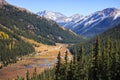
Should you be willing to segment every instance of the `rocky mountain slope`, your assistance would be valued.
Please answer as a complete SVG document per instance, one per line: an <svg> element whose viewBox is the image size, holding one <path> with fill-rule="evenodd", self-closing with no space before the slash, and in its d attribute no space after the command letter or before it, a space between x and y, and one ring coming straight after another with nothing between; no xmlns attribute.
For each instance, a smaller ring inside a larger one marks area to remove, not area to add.
<svg viewBox="0 0 120 80"><path fill-rule="evenodd" d="M106 9L105 9L101 11L99 11L90 15L85 17L84 19L80 21L76 24L73 26L72 27L73 29L72 30L78 34L82 35L83 36L89 37L93 37L100 34L101 33L112 27L113 27L120 23L120 10L115 8L108 8Z"/></svg>
<svg viewBox="0 0 120 80"><path fill-rule="evenodd" d="M118 24L119 22L120 24L120 9L112 8L108 8L101 11L98 11L90 15L86 16L75 15L71 17L68 17L67 19L70 19L66 22L65 20L62 20L62 24L63 22L62 26L64 26L66 28L70 29L76 33L83 36L88 37L90 38L95 36L101 33L114 26ZM47 18L51 19L55 21L59 24L60 24L60 22L56 20L58 19L58 20L60 19L61 21L61 18L57 18L56 16L56 19L49 18L48 16L52 16L48 13L46 13L41 15ZM66 19L66 17L62 16L65 18ZM40 15L39 13L38 15ZM47 14L47 16L45 15Z"/></svg>
<svg viewBox="0 0 120 80"><path fill-rule="evenodd" d="M57 22L59 25L64 26L70 22L76 22L83 18L83 16L78 14L75 14L69 17L68 17L61 13L57 12L50 11L44 10L46 11L41 11L37 13L36 14L42 17L44 17L48 19L50 19Z"/></svg>

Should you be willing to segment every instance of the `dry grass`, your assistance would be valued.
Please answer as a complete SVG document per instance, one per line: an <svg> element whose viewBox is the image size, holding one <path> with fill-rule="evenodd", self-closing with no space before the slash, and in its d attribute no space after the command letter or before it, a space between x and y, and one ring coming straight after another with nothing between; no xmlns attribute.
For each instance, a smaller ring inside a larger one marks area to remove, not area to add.
<svg viewBox="0 0 120 80"><path fill-rule="evenodd" d="M23 39L31 43L32 44L37 45L37 47L35 47L36 55L35 55L31 57L29 56L28 58L27 56L23 58L23 60L17 62L17 63L9 65L0 70L0 80L8 80L9 77L9 80L12 80L16 78L17 76L18 75L24 77L25 77L26 71L29 70L31 75L32 75L35 67L37 68L37 71L39 74L43 71L45 71L43 70L49 67L41 67L37 66L37 67L32 65L37 64L48 64L43 61L38 59L47 59L49 63L50 62L54 60L56 60L56 58L59 52L61 52L62 58L65 56L65 51L67 50L67 46L69 46L65 44L61 44L57 43L56 46L52 46L44 45L33 40L27 39L23 37L20 37ZM26 68L25 65L29 65L33 67L31 68ZM69 56L72 57L72 56L69 52ZM38 54L39 53L41 54ZM34 61L35 60L37 61Z"/></svg>

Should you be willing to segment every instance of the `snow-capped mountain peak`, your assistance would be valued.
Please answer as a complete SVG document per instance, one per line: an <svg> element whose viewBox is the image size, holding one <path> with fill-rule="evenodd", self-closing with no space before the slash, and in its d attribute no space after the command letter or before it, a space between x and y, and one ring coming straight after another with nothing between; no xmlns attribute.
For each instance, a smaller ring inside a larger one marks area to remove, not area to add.
<svg viewBox="0 0 120 80"><path fill-rule="evenodd" d="M75 24L77 22L84 18L84 16L79 14L75 14L71 16L73 22L74 20Z"/></svg>
<svg viewBox="0 0 120 80"><path fill-rule="evenodd" d="M101 11L102 12L106 15L109 15L118 11L120 10L116 8L107 8Z"/></svg>
<svg viewBox="0 0 120 80"><path fill-rule="evenodd" d="M75 14L69 17L73 18L82 17L82 15L78 14Z"/></svg>
<svg viewBox="0 0 120 80"><path fill-rule="evenodd" d="M90 15L85 17L82 21L82 25L84 22L84 26L88 26L93 24L94 22L95 24L93 26L97 23L98 23L107 18L113 17L113 20L120 16L120 10L115 8L107 8L101 11L98 11ZM81 22L80 21L80 23L81 23Z"/></svg>
<svg viewBox="0 0 120 80"><path fill-rule="evenodd" d="M118 19L116 18L120 17L120 9L114 8L108 8L103 10L104 12L104 14L105 12L107 16L108 15L114 17L113 20Z"/></svg>
<svg viewBox="0 0 120 80"><path fill-rule="evenodd" d="M118 24L119 22L120 24L120 10L115 8L107 8L101 11L98 11L90 15L85 17L80 21L76 24L72 26L72 30L77 33L84 36L91 37L92 37L110 28L111 27L112 27Z"/></svg>
<svg viewBox="0 0 120 80"><path fill-rule="evenodd" d="M118 24L119 22L120 24L120 9L114 8L106 8L106 9L99 11L96 12L87 16L83 16L78 14L75 14L69 17L66 16L62 14L57 12L45 11L37 13L39 15L45 17L49 19L51 19L55 21L62 26L64 26L64 27L72 30L78 34L82 35L83 36L89 37L93 37L98 34L99 34L104 31Z"/></svg>
<svg viewBox="0 0 120 80"><path fill-rule="evenodd" d="M69 23L67 22L78 20L76 21L80 20L80 18L84 17L78 14L76 14L72 16L68 17L62 14L62 13L50 11L44 10L46 11L41 11L36 14L43 17L44 17L48 19L50 19L56 21L58 23Z"/></svg>
<svg viewBox="0 0 120 80"><path fill-rule="evenodd" d="M36 14L43 17L44 17L48 19L55 20L53 21L59 22L60 20L58 19L65 19L66 17L66 16L58 12L54 12L45 10L46 11L41 11Z"/></svg>

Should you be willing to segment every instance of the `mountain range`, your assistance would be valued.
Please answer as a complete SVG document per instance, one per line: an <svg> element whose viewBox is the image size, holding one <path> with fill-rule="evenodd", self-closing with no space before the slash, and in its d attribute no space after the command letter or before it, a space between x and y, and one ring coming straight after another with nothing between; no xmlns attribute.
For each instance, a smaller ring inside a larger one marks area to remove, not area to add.
<svg viewBox="0 0 120 80"><path fill-rule="evenodd" d="M120 23L120 9L114 8L106 8L106 9L99 11L98 11L87 16L83 16L78 14L76 14L72 16L68 17L58 12L44 11L38 12L37 15L44 17L48 19L51 19L55 21L60 25L66 27L64 28L70 29L76 33L82 36L84 36L90 38L95 36L103 32L112 27L118 25L116 24Z"/></svg>
<svg viewBox="0 0 120 80"><path fill-rule="evenodd" d="M82 19L83 17L83 15L77 14L71 15L73 16L68 17L63 14L59 12L55 12L44 10L46 11L41 11L36 14L42 17L46 17L44 18L50 19L56 21L59 25L64 26L66 26L64 25L70 22L76 22Z"/></svg>

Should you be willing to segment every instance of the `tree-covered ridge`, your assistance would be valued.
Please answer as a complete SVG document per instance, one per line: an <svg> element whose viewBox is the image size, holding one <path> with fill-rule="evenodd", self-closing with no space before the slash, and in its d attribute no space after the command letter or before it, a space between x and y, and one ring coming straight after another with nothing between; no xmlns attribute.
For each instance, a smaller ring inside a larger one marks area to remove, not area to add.
<svg viewBox="0 0 120 80"><path fill-rule="evenodd" d="M11 63L15 63L18 59L20 57L24 55L26 55L30 53L34 52L34 49L32 45L24 41L20 38L19 39L18 35L15 34L4 28L3 27L5 26L0 25L0 68L3 68L1 67L6 66Z"/></svg>
<svg viewBox="0 0 120 80"><path fill-rule="evenodd" d="M106 42L108 38L112 40L113 43L117 42L120 43L120 24L118 25L117 26L110 29L106 31L99 35L99 36L101 40L100 39L101 47L106 44L104 43ZM79 50L80 46L84 46L86 50L85 52L86 54L90 51L92 43L93 44L94 44L96 37L88 41L81 43L75 45L69 48L72 53L77 53L78 52L79 54Z"/></svg>
<svg viewBox="0 0 120 80"><path fill-rule="evenodd" d="M13 32L17 34L28 38L33 39L39 42L41 42L47 44L54 44L55 42L68 43L81 42L79 41L83 40L82 38L74 34L68 30L65 30L57 25L54 21L48 20L44 18L38 16L34 14L29 12L26 10L22 10L19 8L15 7L11 5L4 5L4 7L3 5L1 9L0 7L0 24L1 24L12 30Z"/></svg>
<svg viewBox="0 0 120 80"><path fill-rule="evenodd" d="M108 37L113 40L119 40L120 38L120 24L117 25L117 26L106 31L99 36L103 38L101 39L106 39Z"/></svg>

